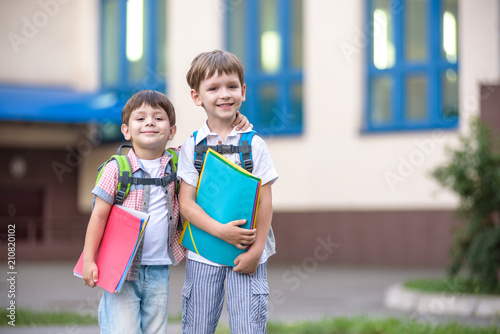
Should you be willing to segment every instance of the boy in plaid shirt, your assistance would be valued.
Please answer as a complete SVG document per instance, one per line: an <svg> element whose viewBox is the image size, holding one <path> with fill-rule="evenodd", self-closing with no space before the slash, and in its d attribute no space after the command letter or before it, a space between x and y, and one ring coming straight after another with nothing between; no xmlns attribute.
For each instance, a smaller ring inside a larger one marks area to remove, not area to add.
<svg viewBox="0 0 500 334"><path fill-rule="evenodd" d="M128 273L121 292L112 294L104 290L99 309L99 322L102 333L167 333L167 312L169 277L169 265L176 265L185 257L185 250L178 242L180 232L176 225L179 220L179 205L175 191L175 181L165 186L132 184L128 195L122 205L151 215L144 236ZM146 178L160 178L171 173L169 162L172 156L165 148L169 140L173 139L176 131L174 106L164 94L149 89L137 93L128 100L122 111L122 125L121 130L126 140L130 140L134 146L127 156L130 163L133 177ZM86 232L83 272L84 284L94 287L99 278L99 270L95 262L95 256L102 238L110 210L115 201L117 191L119 171L116 160L105 165L102 176L92 192L95 197L95 204ZM239 124L246 124L247 118L238 114Z"/></svg>

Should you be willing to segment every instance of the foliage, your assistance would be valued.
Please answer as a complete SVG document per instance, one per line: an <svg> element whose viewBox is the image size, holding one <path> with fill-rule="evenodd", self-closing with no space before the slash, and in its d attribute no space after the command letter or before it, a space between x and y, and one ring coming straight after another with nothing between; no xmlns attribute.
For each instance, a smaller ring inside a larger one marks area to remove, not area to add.
<svg viewBox="0 0 500 334"><path fill-rule="evenodd" d="M433 171L432 175L442 186L451 190L458 195L460 202L458 212L463 219L463 223L455 235L451 251L452 263L449 269L450 276L456 276L462 268L468 268L471 280L484 292L491 292L498 289L498 272L500 265L500 155L494 144L489 128L478 120L474 120L471 124L469 135L460 137L460 147L453 150L448 150L449 160L444 166L439 167Z"/></svg>
<svg viewBox="0 0 500 334"><path fill-rule="evenodd" d="M500 329L495 323L488 327L483 327L471 326L457 323L439 324L433 324L428 322L411 319L407 320L391 318L373 318L361 316L346 318L347 317L334 318L326 318L314 321L313 320L291 323L278 323L272 322L268 323L267 330L268 334L402 334L420 334L424 333L443 334L500 334ZM222 329L220 325L217 329L216 334L229 334L230 330L226 327Z"/></svg>

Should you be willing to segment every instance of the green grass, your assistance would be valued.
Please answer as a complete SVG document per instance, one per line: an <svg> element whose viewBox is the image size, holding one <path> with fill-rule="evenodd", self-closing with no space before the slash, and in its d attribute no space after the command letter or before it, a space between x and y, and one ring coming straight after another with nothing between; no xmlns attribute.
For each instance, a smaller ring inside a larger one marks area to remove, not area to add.
<svg viewBox="0 0 500 334"><path fill-rule="evenodd" d="M476 282L471 281L467 279L458 277L458 278L430 279L423 279L407 281L404 285L406 288L420 291L425 292L450 293L457 294L486 294L481 287L481 285ZM500 295L500 287L495 291L493 291L493 294Z"/></svg>
<svg viewBox="0 0 500 334"><path fill-rule="evenodd" d="M500 328L494 324L488 327L481 327L469 326L455 323L434 325L424 322L419 322L415 320L404 320L391 318L379 319L364 317L354 317L350 318L328 318L318 321L306 321L289 324L277 323L269 322L267 328L269 334L500 334ZM230 332L228 328L218 328L215 334L229 334Z"/></svg>
<svg viewBox="0 0 500 334"><path fill-rule="evenodd" d="M97 318L92 315L83 315L72 312L68 312L58 311L54 312L50 311L33 311L22 309L16 309L15 316L15 326L31 326L35 325L39 326L54 325L92 325L97 324ZM8 317L10 313L5 309L0 309L0 326L7 326L11 319Z"/></svg>
<svg viewBox="0 0 500 334"><path fill-rule="evenodd" d="M97 317L93 315L84 315L73 312L55 311L35 311L23 309L16 309L15 316L15 326L29 326L68 325L97 325L98 321ZM10 313L5 309L0 309L0 326L8 326L8 322L12 320L8 316ZM179 314L169 315L169 323L180 323L183 315Z"/></svg>
<svg viewBox="0 0 500 334"><path fill-rule="evenodd" d="M436 325L425 322L419 322L415 320L408 320L389 318L377 319L379 318L357 317L349 318L326 318L322 320L314 321L307 321L285 324L287 323L268 322L268 334L402 334L500 334L500 327L496 324L492 323L490 327L477 327L454 323ZM97 325L97 319L95 316L78 314L69 312L41 312L18 309L16 311L16 326L76 325ZM0 326L8 326L8 311L4 309L0 311ZM220 325L215 334L229 334L230 332L228 328ZM175 322L176 317L171 317L170 321Z"/></svg>

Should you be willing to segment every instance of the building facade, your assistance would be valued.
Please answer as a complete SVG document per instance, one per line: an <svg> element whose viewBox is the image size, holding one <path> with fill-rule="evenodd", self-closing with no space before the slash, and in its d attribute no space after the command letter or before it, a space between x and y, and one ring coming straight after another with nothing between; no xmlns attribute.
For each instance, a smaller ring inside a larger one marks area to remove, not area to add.
<svg viewBox="0 0 500 334"><path fill-rule="evenodd" d="M185 77L192 58L203 50L228 49L244 61L247 97L243 111L268 144L280 178L273 188L274 217L273 223L278 245L276 259L311 266L321 263L404 265L446 265L454 228L460 223L454 214L458 198L440 188L428 174L446 160L445 148L456 144L459 136L468 132L470 120L482 113L481 105L491 105L500 73L500 2L493 0L482 0L478 3L462 0L360 0L356 1L296 0L33 0L1 4L0 106L0 182L2 227L16 223L19 248L24 258L73 258L80 252L92 203L91 191L98 167L121 144L119 130L121 108L130 95L141 89L155 89L166 92L176 108L178 131L172 146L180 145L204 122L204 112L192 103Z"/></svg>

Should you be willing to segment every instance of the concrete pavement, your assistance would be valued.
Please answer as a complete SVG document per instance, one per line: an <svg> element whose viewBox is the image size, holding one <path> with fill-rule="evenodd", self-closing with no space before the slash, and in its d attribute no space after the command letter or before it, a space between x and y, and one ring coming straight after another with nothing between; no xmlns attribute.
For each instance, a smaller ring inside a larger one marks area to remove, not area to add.
<svg viewBox="0 0 500 334"><path fill-rule="evenodd" d="M355 315L413 317L432 322L445 321L457 321L485 325L491 324L492 318L480 318L458 315L441 315L421 314L413 310L398 310L386 308L384 304L387 289L395 284L410 279L444 277L445 273L444 269L420 269L369 267L352 267L318 264L319 263L283 264L273 263L271 259L268 269L268 279L270 288L269 305L269 317L271 321L294 321L302 319L318 319L324 316L351 316ZM102 292L100 288L91 289L83 285L82 280L72 275L73 262L60 262L28 263L18 262L15 286L17 307L36 310L64 310L96 314L99 301ZM99 333L98 326L33 327L1 328L1 333L47 333L56 334L63 333L82 334ZM169 307L169 315L179 318L182 309L181 292L184 276L184 265L171 268ZM0 281L0 307L7 307L8 299L9 282L5 279ZM168 334L180 333L180 324L170 322ZM220 322L227 325L227 312L224 311ZM8 269L4 264L0 268L7 277Z"/></svg>

